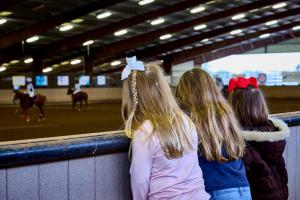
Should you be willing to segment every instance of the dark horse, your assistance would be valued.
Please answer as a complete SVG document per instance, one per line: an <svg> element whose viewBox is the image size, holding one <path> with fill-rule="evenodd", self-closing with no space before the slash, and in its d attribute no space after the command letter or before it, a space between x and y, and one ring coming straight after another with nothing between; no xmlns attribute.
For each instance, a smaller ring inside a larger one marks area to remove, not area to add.
<svg viewBox="0 0 300 200"><path fill-rule="evenodd" d="M14 90L15 96L14 94L13 102L15 102L18 98L20 102L20 106L22 110L22 117L24 117L28 123L30 120L29 112L29 108L33 106L33 105L30 104L30 98L28 94L25 94L17 90ZM46 101L46 96L39 94L37 94L36 97L35 101L32 103L38 108L40 112L39 116L38 121L45 120L45 115L43 107ZM17 113L17 109L16 112L14 113Z"/></svg>
<svg viewBox="0 0 300 200"><path fill-rule="evenodd" d="M69 88L67 92L68 95L72 95L72 106L74 111L75 109L77 101L78 102L80 102L80 108L77 110L80 111L81 109L83 104L83 100L85 103L85 107L89 106L88 105L88 94L85 92L81 91L77 92L79 93L73 94L74 90L75 89Z"/></svg>

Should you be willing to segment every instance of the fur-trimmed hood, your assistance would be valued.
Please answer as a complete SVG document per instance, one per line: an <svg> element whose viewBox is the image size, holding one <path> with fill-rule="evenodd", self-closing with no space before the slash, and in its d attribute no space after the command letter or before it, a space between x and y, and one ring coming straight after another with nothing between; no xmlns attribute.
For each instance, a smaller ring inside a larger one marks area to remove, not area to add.
<svg viewBox="0 0 300 200"><path fill-rule="evenodd" d="M276 142L278 141L287 139L289 135L290 131L286 123L279 119L275 118L269 118L273 123L275 127L276 127L280 130L279 131L271 132L251 131L243 131L241 132L243 137L245 140L246 141L265 142Z"/></svg>

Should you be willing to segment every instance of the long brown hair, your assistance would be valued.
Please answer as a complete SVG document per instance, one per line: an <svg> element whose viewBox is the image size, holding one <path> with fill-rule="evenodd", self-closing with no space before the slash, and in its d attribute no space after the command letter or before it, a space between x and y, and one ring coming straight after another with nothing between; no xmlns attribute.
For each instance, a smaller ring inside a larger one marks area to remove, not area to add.
<svg viewBox="0 0 300 200"><path fill-rule="evenodd" d="M222 162L230 160L234 160L242 156L244 152L244 142L240 134L238 124L235 118L232 110L222 95L211 76L203 70L195 68L183 74L176 89L175 94L183 109L188 109L191 113L191 120L195 123L199 135L200 143L199 149L201 154L209 161L217 161ZM225 149L226 153L222 152L222 149Z"/></svg>
<svg viewBox="0 0 300 200"><path fill-rule="evenodd" d="M145 71L133 71L123 83L122 114L122 116L125 122L125 132L127 136L131 138L134 137L134 132L139 129L146 120L150 121L153 127L153 133L155 133L159 140L165 155L169 158L175 158L180 157L185 153L195 148L192 136L191 131L186 129L186 125L184 123L183 118L185 114L181 111L176 102L159 66L155 64L149 64L145 65ZM184 118L188 120L188 116Z"/></svg>
<svg viewBox="0 0 300 200"><path fill-rule="evenodd" d="M267 123L269 113L268 108L263 95L261 91L260 90L250 86L249 86L245 89L236 89L230 93L229 97L229 101L232 106L236 116L240 123L243 128L248 127L252 127Z"/></svg>

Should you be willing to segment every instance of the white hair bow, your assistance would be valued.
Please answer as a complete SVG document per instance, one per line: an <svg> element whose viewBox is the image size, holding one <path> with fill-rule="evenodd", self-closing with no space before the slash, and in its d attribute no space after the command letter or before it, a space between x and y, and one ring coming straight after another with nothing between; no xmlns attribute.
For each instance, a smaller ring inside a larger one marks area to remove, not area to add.
<svg viewBox="0 0 300 200"><path fill-rule="evenodd" d="M121 76L121 80L127 79L129 75L130 75L132 70L145 71L145 69L144 65L140 60L139 62L136 58L136 56L132 56L134 57L126 57L126 60L127 64L123 70Z"/></svg>

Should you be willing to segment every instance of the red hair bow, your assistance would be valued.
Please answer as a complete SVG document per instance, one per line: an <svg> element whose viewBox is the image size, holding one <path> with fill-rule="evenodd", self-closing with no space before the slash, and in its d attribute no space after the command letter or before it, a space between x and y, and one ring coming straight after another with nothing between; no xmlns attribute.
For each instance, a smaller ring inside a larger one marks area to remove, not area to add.
<svg viewBox="0 0 300 200"><path fill-rule="evenodd" d="M249 78L249 79L242 77L239 77L235 78L231 78L229 82L228 91L229 94L235 89L237 88L246 89L249 85L255 87L253 88L258 88L258 83L256 78L252 77Z"/></svg>

